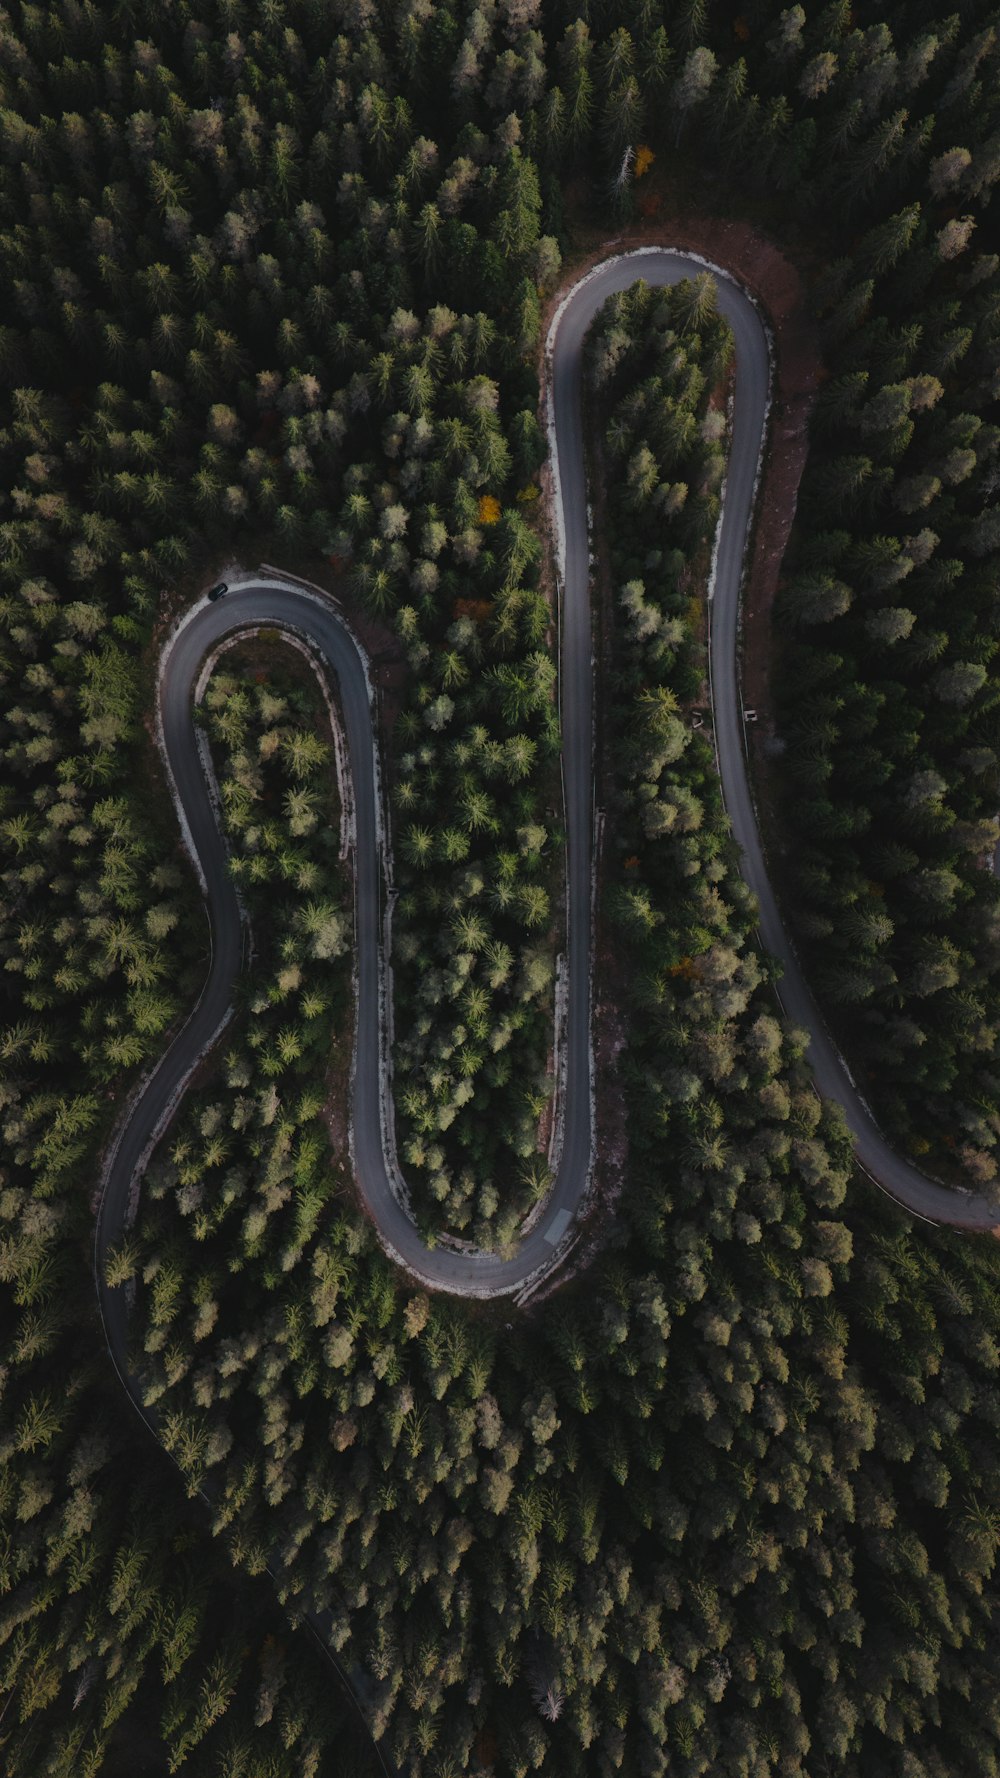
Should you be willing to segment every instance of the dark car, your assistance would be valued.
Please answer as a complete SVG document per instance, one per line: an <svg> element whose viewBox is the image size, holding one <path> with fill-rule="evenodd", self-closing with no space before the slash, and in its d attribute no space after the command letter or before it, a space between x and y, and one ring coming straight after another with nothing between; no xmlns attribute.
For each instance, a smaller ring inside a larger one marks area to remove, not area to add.
<svg viewBox="0 0 1000 1778"><path fill-rule="evenodd" d="M228 592L228 583L224 582L219 582L210 589L207 596L210 601L216 601Z"/></svg>

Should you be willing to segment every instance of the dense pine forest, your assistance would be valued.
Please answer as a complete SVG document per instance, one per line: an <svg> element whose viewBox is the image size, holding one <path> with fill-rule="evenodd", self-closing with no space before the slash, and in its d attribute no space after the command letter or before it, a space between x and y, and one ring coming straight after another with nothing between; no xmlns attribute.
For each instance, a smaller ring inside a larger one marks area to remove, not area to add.
<svg viewBox="0 0 1000 1778"><path fill-rule="evenodd" d="M0 687L3 1005L0 1009L0 1767L13 1778L190 1773L210 1778L526 1777L988 1778L1000 1772L995 1560L1000 1539L1000 1293L994 1244L914 1223L856 1172L842 1116L812 1091L803 1034L783 1024L720 798L707 687L706 595L728 451L733 345L708 272L664 293L637 283L599 316L586 351L603 828L597 920L599 1013L619 1034L598 1091L599 1193L573 1266L525 1308L427 1294L387 1259L353 1192L348 1131L353 1008L351 883L325 693L309 663L265 632L218 660L198 712L253 942L233 1018L148 1166L136 1221L108 1268L131 1291L131 1358L166 1454L132 1410L105 1349L92 1275L93 1216L107 1146L126 1101L200 991L210 938L153 739L156 659L171 622L234 564L276 563L335 592L385 674L379 706L393 838L396 1137L422 1231L504 1252L546 1191L556 965L565 924L552 546L541 391L543 342L556 292L617 241L671 243L671 219L733 218L780 247L800 276L819 369L808 454L769 639L772 702L755 737L758 794L779 890L825 1012L887 1133L936 1177L989 1187L999 1176L1000 891L996 884L1000 505L1000 17L988 7L587 0L166 0L62 0L0 12Z"/></svg>

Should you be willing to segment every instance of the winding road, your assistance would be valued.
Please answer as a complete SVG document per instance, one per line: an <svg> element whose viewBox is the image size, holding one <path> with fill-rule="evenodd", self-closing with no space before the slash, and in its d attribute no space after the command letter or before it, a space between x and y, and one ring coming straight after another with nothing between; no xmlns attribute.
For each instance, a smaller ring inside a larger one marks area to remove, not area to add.
<svg viewBox="0 0 1000 1778"><path fill-rule="evenodd" d="M608 297L641 277L653 285L670 284L705 269L706 262L685 252L647 248L606 260L573 286L554 315L547 342L546 383L560 603L560 689L567 838L567 1003L558 1061L562 1141L553 1190L514 1253L507 1257L424 1243L409 1213L392 1130L385 908L391 907L391 861L385 848L373 702L365 657L334 602L317 590L269 571L235 576L224 601L198 604L178 625L162 652L158 688L159 734L184 835L206 896L212 939L210 972L196 1006L154 1070L133 1094L106 1158L95 1237L95 1277L109 1352L134 1407L155 1433L156 1413L146 1408L125 1354L130 1288L107 1286L106 1256L134 1219L142 1172L196 1068L228 1021L244 951L245 929L192 716L193 700L208 658L236 634L261 626L286 631L336 683L353 795L356 932L356 1040L352 1093L353 1158L358 1189L388 1253L430 1288L463 1295L511 1295L527 1291L564 1259L574 1241L592 1170L594 1136L591 983L594 860L593 663L582 391L582 347L590 323ZM756 488L766 435L770 388L769 336L758 310L743 289L722 269L714 266L721 308L734 332L736 363L731 450L714 566L710 650L714 721L723 792L746 880L758 899L762 942L782 963L781 1000L786 1017L812 1034L808 1053L819 1091L843 1106L861 1165L882 1188L920 1217L970 1230L990 1230L1000 1224L1000 1206L985 1197L946 1188L924 1176L885 1142L823 1023L782 923L769 881L749 782L738 662L740 596ZM362 1714L363 1674L344 1670L326 1640L323 1613L306 1618Z"/></svg>
<svg viewBox="0 0 1000 1778"><path fill-rule="evenodd" d="M128 1293L104 1284L104 1258L129 1223L137 1180L196 1066L228 1019L243 954L243 922L192 721L192 697L205 661L226 639L257 625L282 630L305 642L337 682L353 792L355 829L357 1017L352 1114L355 1172L359 1191L388 1252L426 1286L456 1294L495 1295L522 1292L559 1263L572 1243L591 1175L593 1148L591 1001L593 818L593 675L589 549L582 406L582 351L589 324L608 297L640 278L659 286L703 271L707 262L687 253L649 247L604 261L571 288L552 319L546 359L560 598L560 686L567 835L567 1006L560 1061L563 1140L552 1192L513 1255L503 1258L444 1245L426 1246L411 1217L395 1157L386 1036L385 909L391 871L382 836L380 783L371 690L363 655L344 618L325 594L267 571L235 577L225 600L197 605L181 622L162 651L158 692L160 734L186 841L206 893L212 936L211 969L196 1008L129 1107L106 1165L96 1236L97 1277L109 1343L123 1372ZM809 1056L820 1092L843 1106L861 1164L883 1189L920 1216L966 1229L991 1229L1000 1222L999 1206L987 1197L949 1189L923 1175L884 1141L822 1021L779 915L766 869L748 774L738 668L740 593L757 480L766 433L770 385L769 338L760 314L743 288L714 265L720 307L734 331L736 364L732 441L715 561L711 621L711 665L715 729L724 796L746 879L759 901L762 941L784 966L779 997L788 1018L811 1033Z"/></svg>

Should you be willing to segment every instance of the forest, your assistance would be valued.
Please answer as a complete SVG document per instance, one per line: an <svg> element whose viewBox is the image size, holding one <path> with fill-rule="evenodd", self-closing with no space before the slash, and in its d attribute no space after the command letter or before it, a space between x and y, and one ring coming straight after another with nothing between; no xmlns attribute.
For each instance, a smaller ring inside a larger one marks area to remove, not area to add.
<svg viewBox="0 0 1000 1778"><path fill-rule="evenodd" d="M733 345L707 272L666 293L637 284L601 312L585 354L602 799L598 1008L614 1008L623 1044L598 1098L623 1150L570 1269L523 1309L425 1293L385 1256L353 1190L349 1144L352 905L324 690L302 657L264 633L219 659L197 716L214 761L232 864L254 935L235 1015L148 1166L136 1221L107 1275L130 1290L130 1356L161 1445L133 1412L106 1351L93 1282L93 1222L106 1150L126 1101L200 991L209 935L151 734L157 655L171 622L234 563L274 562L335 592L394 682L382 705L398 899L393 926L397 1135L421 1230L504 1250L546 1189L554 978L565 923L550 502L540 398L544 338L556 293L621 240L670 244L674 218L746 222L797 266L820 367L806 462L768 643L774 709L754 741L757 792L781 898L825 1013L887 1134L936 1178L990 1186L1000 1138L997 646L1000 533L1000 18L988 5L730 5L713 0L171 0L45 0L0 11L0 749L0 1103L0 1767L12 1777L407 1778L698 1778L990 1778L1000 1772L995 1560L1000 1539L1000 1290L993 1244L914 1222L856 1171L842 1114L812 1091L804 1033L783 1023L720 797L706 677L706 596L728 451Z"/></svg>

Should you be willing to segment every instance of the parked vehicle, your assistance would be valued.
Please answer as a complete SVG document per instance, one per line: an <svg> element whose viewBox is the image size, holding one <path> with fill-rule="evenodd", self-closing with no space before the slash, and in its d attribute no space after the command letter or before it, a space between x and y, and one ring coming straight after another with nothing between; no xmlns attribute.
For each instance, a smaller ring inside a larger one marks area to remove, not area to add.
<svg viewBox="0 0 1000 1778"><path fill-rule="evenodd" d="M210 589L208 593L209 600L214 602L223 596L228 592L228 583L224 582L219 582Z"/></svg>

